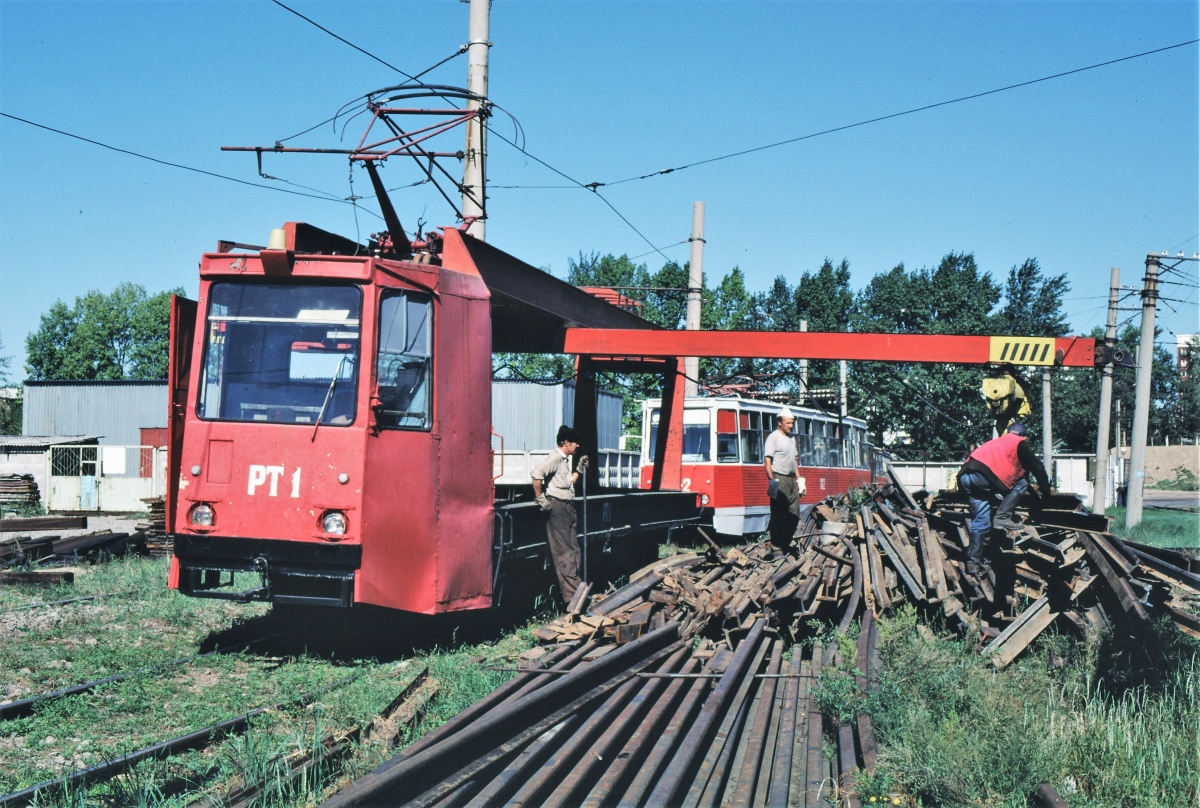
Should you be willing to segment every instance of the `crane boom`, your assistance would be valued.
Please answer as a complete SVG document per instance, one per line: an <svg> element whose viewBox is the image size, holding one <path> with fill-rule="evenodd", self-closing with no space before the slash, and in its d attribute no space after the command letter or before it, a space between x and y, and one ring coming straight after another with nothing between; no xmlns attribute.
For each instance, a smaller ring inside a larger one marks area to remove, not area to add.
<svg viewBox="0 0 1200 808"><path fill-rule="evenodd" d="M1016 366L1058 366L1091 368L1104 361L1104 345L1091 338L1075 337L978 336L856 333L840 332L682 331L624 329L567 328L563 352L594 356L662 358L685 356L720 358L757 358L874 361L961 364L1007 363Z"/></svg>

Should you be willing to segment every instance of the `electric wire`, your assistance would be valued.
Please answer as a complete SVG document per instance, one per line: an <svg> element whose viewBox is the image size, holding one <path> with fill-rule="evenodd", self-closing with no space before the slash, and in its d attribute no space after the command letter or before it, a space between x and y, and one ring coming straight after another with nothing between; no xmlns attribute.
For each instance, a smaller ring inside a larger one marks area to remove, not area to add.
<svg viewBox="0 0 1200 808"><path fill-rule="evenodd" d="M292 190L271 185L249 181L157 158L115 146L3 112L0 112L0 116L8 119L94 145L112 151L152 162L161 165L171 167L239 184L324 201L351 204L349 201L327 192L320 192L324 195Z"/></svg>
<svg viewBox="0 0 1200 808"><path fill-rule="evenodd" d="M734 158L876 123L1037 84L1147 56L1185 47L1200 42L1200 37L1183 42L1034 79L905 110L864 120L718 156L695 161L674 167L609 182L593 182L584 187L594 190L599 187L610 186L652 178L698 166Z"/></svg>
<svg viewBox="0 0 1200 808"><path fill-rule="evenodd" d="M326 28L310 18L291 8L278 0L271 0L273 3L300 18L352 48L409 79L416 81L415 77L391 64Z"/></svg>
<svg viewBox="0 0 1200 808"><path fill-rule="evenodd" d="M590 190L615 214L649 246L666 261L671 262L668 257L606 198L594 187L582 183L529 152L526 148L503 136L493 128L487 125L485 120L484 125L490 132L523 154L556 174L573 183L580 188Z"/></svg>

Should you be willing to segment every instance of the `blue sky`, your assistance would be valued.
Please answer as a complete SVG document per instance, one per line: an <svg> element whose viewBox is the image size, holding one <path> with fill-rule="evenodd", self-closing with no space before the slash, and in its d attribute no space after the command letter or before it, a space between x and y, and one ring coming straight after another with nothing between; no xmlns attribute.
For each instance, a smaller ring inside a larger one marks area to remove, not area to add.
<svg viewBox="0 0 1200 808"><path fill-rule="evenodd" d="M601 191L657 247L687 239L694 199L707 203L705 268L712 279L739 265L754 290L847 257L856 288L895 265L932 266L948 251L969 251L998 280L1028 256L1071 280L1067 308L1076 334L1103 323L1110 266L1122 267L1122 283L1139 286L1147 251L1200 251L1198 47L1192 46ZM583 183L620 179L1196 39L1198 3L540 2L497 0L492 7L491 98L521 121L528 151ZM0 111L171 162L258 182L252 155L219 152L220 145L267 145L325 119L345 102L402 78L270 2L0 2ZM197 259L221 238L260 244L286 220L301 220L354 238L357 226L350 206L242 186L136 159L0 118L0 338L16 379L23 377L24 339L53 302L132 280L152 292L180 285L195 295ZM578 252L648 253L652 248L587 190L495 187L490 194L488 241L560 276ZM467 39L467 5L457 2L296 2L287 4L404 71L417 72L454 53ZM344 157L268 156L267 173L341 196L350 195ZM489 182L501 185L562 185L562 179L495 138L489 143ZM1160 321L1173 333L1200 331L1196 264L1184 264L1184 284L1163 289L1172 302ZM403 223L453 224L453 214L427 185L392 195ZM466 58L459 56L425 78L430 82L465 85ZM383 172L389 187L420 179L414 167L392 160ZM326 126L292 143L338 147L339 135ZM378 219L359 211L357 229L362 238L381 227ZM662 250L672 259L687 260L687 244ZM370 184L359 170L355 190L367 194ZM357 120L345 132L350 143L362 132ZM457 130L443 146L461 147Z"/></svg>

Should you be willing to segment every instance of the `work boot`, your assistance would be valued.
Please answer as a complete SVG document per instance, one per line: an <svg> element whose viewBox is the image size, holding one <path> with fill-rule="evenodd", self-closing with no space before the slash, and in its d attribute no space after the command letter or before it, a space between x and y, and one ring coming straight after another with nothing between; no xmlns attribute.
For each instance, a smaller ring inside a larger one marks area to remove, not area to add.
<svg viewBox="0 0 1200 808"><path fill-rule="evenodd" d="M1013 490L1003 499L997 509L992 523L994 528L1005 530L1023 530L1023 524L1015 519L1015 510L1022 496L1023 491Z"/></svg>
<svg viewBox="0 0 1200 808"><path fill-rule="evenodd" d="M971 531L969 535L969 545L966 553L967 569L970 574L977 574L978 569L983 563L983 554L985 539L984 534L978 533ZM973 566L976 571L972 572Z"/></svg>

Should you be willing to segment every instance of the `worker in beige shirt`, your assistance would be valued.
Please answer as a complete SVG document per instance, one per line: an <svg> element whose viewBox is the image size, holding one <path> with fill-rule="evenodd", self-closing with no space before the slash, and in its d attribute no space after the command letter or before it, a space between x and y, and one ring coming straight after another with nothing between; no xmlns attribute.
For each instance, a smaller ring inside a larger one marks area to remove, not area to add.
<svg viewBox="0 0 1200 808"><path fill-rule="evenodd" d="M576 532L577 517L574 505L574 485L587 468L588 458L583 456L577 469L572 470L572 458L579 448L579 433L572 428L564 425L559 428L557 435L557 449L532 471L532 484L535 498L542 510L548 513L546 530L548 542L562 596L567 604L573 599L581 582L581 554Z"/></svg>
<svg viewBox="0 0 1200 808"><path fill-rule="evenodd" d="M764 470L767 478L771 509L769 532L772 544L782 549L789 545L799 522L799 503L803 493L803 481L798 478L797 447L792 432L796 418L788 406L784 406L777 416L777 429L770 434L764 444Z"/></svg>

